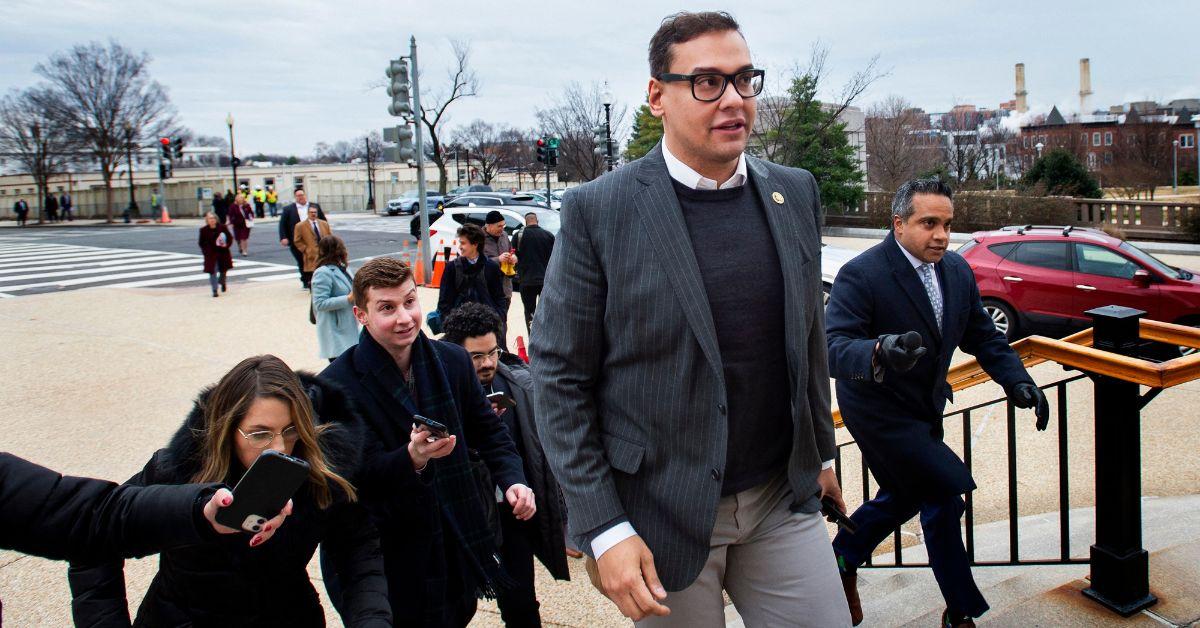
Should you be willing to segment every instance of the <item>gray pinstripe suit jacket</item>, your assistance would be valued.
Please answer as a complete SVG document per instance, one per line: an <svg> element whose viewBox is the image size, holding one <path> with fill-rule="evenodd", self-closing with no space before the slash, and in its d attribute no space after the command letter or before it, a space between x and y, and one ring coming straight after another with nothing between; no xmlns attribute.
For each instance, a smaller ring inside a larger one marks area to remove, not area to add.
<svg viewBox="0 0 1200 628"><path fill-rule="evenodd" d="M570 532L590 554L588 541L612 521L627 518L654 554L657 571L667 590L678 591L692 583L707 559L724 473L727 441L726 390L716 334L704 286L660 146L643 158L567 193L561 212L562 223L537 310L531 360L535 381L537 426L546 452L567 501ZM787 471L797 511L812 512L818 509L816 478L822 461L835 457L820 272L820 227L822 214L816 182L810 173L748 157L748 174L758 192L779 253L785 284L786 347L792 390L761 390L791 405L794 441ZM733 241L723 254L737 255L737 243Z"/></svg>

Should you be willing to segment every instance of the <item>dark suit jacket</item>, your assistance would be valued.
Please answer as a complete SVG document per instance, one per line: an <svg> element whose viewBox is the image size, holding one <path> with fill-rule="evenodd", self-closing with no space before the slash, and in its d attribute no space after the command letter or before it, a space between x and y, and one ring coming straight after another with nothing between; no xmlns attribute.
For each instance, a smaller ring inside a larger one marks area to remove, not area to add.
<svg viewBox="0 0 1200 628"><path fill-rule="evenodd" d="M303 220L307 220L307 216L299 216L296 203L293 202L284 207L281 214L278 227L280 240L288 240L291 247L295 247L293 240L294 230L297 223ZM310 202L309 206L317 208L318 212L318 219L323 220L327 220L319 204L315 202Z"/></svg>
<svg viewBox="0 0 1200 628"><path fill-rule="evenodd" d="M692 584L708 557L725 468L728 432L727 393L714 321L681 210L659 145L644 158L567 192L561 212L562 221L535 318L539 333L531 342L539 434L568 504L570 531L589 553L591 537L626 518L654 553L657 571L667 589L675 592ZM793 438L786 474L795 498L792 509L811 513L819 509L817 478L823 461L835 457L820 277L820 226L822 215L816 182L810 173L747 157L749 176L763 208L778 251L785 285L785 343L791 389L767 392L790 406Z"/></svg>
<svg viewBox="0 0 1200 628"><path fill-rule="evenodd" d="M516 268L521 286L543 286L545 275L553 249L555 240L554 235L538 225L531 225L522 230L517 246L518 262Z"/></svg>
<svg viewBox="0 0 1200 628"><path fill-rule="evenodd" d="M946 377L956 347L975 356L989 375L1008 392L1017 382L1032 381L1019 359L983 310L973 272L959 254L949 251L935 267L943 297L943 326L938 330L933 309L921 279L899 247L891 233L883 241L852 260L837 273L826 312L830 373L837 381L837 398L844 421L881 486L913 496L957 495L976 487L965 465L943 441L942 416L946 401L954 398ZM900 374L885 371L882 382L875 383L871 361L879 336L919 331L927 352L910 371Z"/></svg>

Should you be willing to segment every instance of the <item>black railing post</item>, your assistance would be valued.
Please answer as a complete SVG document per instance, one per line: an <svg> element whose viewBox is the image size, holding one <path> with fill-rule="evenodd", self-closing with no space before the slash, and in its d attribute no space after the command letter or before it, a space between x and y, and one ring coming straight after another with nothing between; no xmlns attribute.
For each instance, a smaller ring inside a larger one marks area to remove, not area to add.
<svg viewBox="0 0 1200 628"><path fill-rule="evenodd" d="M1138 384L1098 374L1090 374L1094 382L1095 393L1096 543L1090 549L1091 586L1083 591L1085 595L1124 616L1129 616L1157 602L1148 587L1148 553L1142 548L1140 489L1140 397ZM1146 312L1125 307L1107 306L1088 311L1094 322L1094 348L1129 356L1135 355L1139 342L1139 320Z"/></svg>

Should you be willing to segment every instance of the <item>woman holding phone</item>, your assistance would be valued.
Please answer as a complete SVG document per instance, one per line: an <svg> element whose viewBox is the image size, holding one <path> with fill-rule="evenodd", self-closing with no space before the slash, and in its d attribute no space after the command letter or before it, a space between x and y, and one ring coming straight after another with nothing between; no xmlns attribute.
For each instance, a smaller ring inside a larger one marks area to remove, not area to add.
<svg viewBox="0 0 1200 628"><path fill-rule="evenodd" d="M222 482L233 487L267 448L304 460L309 466L307 482L292 496L292 514L268 544L246 544L240 534L162 553L158 571L138 610L134 626L222 625L227 626L324 626L324 612L306 569L320 543L341 574L343 620L347 626L391 626L391 619L378 536L349 481L358 469L363 438L361 421L339 388L305 373L295 373L278 357L267 355L242 360L214 386L201 392L192 411L166 448L156 452L144 469L127 483L136 485ZM72 611L77 626L130 626L121 562L94 565L72 564L69 575L73 596Z"/></svg>
<svg viewBox="0 0 1200 628"><path fill-rule="evenodd" d="M208 274L213 297L219 297L218 287L222 292L226 290L226 273L233 265L230 249L233 239L225 224L221 223L214 212L208 212L205 216L205 225L200 228L198 242L203 255L203 271Z"/></svg>
<svg viewBox="0 0 1200 628"><path fill-rule="evenodd" d="M238 193L228 211L228 218L233 230L233 234L239 248L240 253L243 257L248 256L248 243L253 225L254 215L254 210L247 201L244 194Z"/></svg>

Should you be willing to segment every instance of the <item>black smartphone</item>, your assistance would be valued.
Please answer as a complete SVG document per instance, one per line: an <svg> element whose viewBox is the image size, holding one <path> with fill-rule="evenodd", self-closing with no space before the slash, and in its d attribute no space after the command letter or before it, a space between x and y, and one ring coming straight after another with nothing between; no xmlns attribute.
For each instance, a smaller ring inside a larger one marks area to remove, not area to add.
<svg viewBox="0 0 1200 628"><path fill-rule="evenodd" d="M228 507L218 509L215 517L217 522L228 527L257 533L267 521L277 515L309 476L309 465L306 461L272 450L266 450L255 461L233 489L234 502Z"/></svg>
<svg viewBox="0 0 1200 628"><path fill-rule="evenodd" d="M413 418L419 425L424 427L431 432L431 436L427 438L427 442L433 442L439 439L446 438L450 435L447 427L441 423L418 414L414 414Z"/></svg>
<svg viewBox="0 0 1200 628"><path fill-rule="evenodd" d="M856 524L847 516L838 509L833 499L829 495L821 498L822 507L821 511L824 516L849 533L854 534L857 530Z"/></svg>
<svg viewBox="0 0 1200 628"><path fill-rule="evenodd" d="M503 392L495 392L487 395L487 399L492 403L496 403L499 408L503 408L510 409L516 406L515 400L510 396Z"/></svg>

